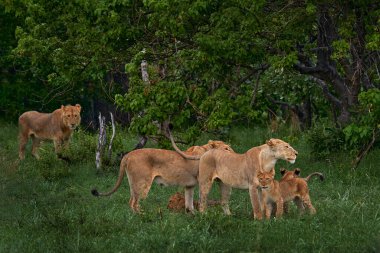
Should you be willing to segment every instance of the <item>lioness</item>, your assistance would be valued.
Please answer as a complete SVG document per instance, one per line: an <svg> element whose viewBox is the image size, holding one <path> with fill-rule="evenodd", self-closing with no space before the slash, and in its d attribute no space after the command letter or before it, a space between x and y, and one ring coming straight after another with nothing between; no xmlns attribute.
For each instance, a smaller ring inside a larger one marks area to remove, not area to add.
<svg viewBox="0 0 380 253"><path fill-rule="evenodd" d="M323 181L324 177L322 173L316 172L312 173L305 178L299 177L301 170L297 168L291 171L286 170L283 168L281 168L280 173L281 171L282 177L279 183L280 185L281 194L284 199L284 211L287 212L288 208L288 202L293 201L296 205L301 213L304 213L305 207L309 209L310 213L313 214L317 212L312 204L309 193L308 182L312 176L319 176L320 180Z"/></svg>
<svg viewBox="0 0 380 253"><path fill-rule="evenodd" d="M185 187L185 205L187 210L193 212L194 208L193 199L194 188L198 182L197 180L199 160L189 160L184 158L175 151L170 150L146 148L132 151L123 157L120 165L119 176L114 187L110 192L104 193L100 193L95 189L91 191L94 196L108 196L115 192L120 186L125 173L127 174L131 195L129 204L133 211L140 212L139 200L146 198L153 181L162 185L177 185ZM211 149L230 150L233 151L230 146L221 141L210 141L207 144L202 146L202 148L196 148L192 147L183 153L191 156L200 155Z"/></svg>
<svg viewBox="0 0 380 253"><path fill-rule="evenodd" d="M218 150L211 150L207 152L201 157L199 165L199 176L198 178L201 198L199 211L204 213L207 203L207 196L211 188L214 179L218 178L222 181L221 186L221 203L225 214L230 214L228 203L231 187L243 189L249 189L249 192L253 209L254 218L258 219L262 219L262 213L259 204L257 171L269 171L273 169L278 159L282 159L291 163L295 162L298 152L292 148L289 144L279 139L270 139L266 144L252 148L243 154L239 154L230 152L225 152Z"/></svg>
<svg viewBox="0 0 380 253"><path fill-rule="evenodd" d="M73 131L80 123L81 119L80 115L81 107L78 103L74 106L69 105L65 106L61 105L61 108L56 110L51 113L42 113L35 111L28 111L22 114L19 118L19 157L21 160L25 158L25 148L29 138L32 138L32 155L38 159L39 157L37 152L41 140L54 140L55 152L59 155L63 145L67 145L69 139Z"/></svg>

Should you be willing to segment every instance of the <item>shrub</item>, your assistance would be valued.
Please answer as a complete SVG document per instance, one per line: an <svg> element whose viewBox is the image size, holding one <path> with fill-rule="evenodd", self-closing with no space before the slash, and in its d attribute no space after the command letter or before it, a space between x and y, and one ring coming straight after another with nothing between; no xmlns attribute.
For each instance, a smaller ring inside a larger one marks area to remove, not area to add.
<svg viewBox="0 0 380 253"><path fill-rule="evenodd" d="M70 167L67 162L64 161L57 158L54 152L49 152L42 150L41 150L43 154L40 159L38 165L38 170L40 175L45 179L49 181L56 181L66 177L70 176Z"/></svg>
<svg viewBox="0 0 380 253"><path fill-rule="evenodd" d="M357 150L371 142L373 138L376 138L379 132L380 128L380 89L372 89L370 90L359 94L359 115L353 123L344 128L343 132L345 136L345 140L350 149Z"/></svg>
<svg viewBox="0 0 380 253"><path fill-rule="evenodd" d="M321 122L309 130L306 135L307 136L307 140L311 146L313 155L317 158L324 158L330 155L335 152L346 149L346 146L343 131L340 129L335 127L330 124L325 122Z"/></svg>

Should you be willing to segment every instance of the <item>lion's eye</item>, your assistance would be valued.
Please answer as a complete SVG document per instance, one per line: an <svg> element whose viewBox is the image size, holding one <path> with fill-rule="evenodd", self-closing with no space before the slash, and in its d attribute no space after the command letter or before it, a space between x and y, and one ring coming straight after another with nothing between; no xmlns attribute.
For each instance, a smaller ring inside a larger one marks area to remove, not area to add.
<svg viewBox="0 0 380 253"><path fill-rule="evenodd" d="M72 117L70 116L72 115L67 115L68 118Z"/></svg>
<svg viewBox="0 0 380 253"><path fill-rule="evenodd" d="M289 148L289 146L287 145L284 147Z"/></svg>

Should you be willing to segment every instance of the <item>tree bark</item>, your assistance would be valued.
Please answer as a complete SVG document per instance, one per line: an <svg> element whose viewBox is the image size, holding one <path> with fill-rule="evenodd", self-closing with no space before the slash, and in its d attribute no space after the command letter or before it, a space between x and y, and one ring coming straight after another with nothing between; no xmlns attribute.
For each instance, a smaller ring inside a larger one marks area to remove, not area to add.
<svg viewBox="0 0 380 253"><path fill-rule="evenodd" d="M317 48L315 49L317 61L314 65L309 57L305 56L300 47L298 49L299 57L298 55L299 63L294 66L300 73L312 76L314 81L321 87L324 95L339 111L339 114L337 120L340 125L345 125L350 122L351 118L350 107L357 105L357 97L360 90L360 82L354 81L356 80L353 76L355 72L348 64L343 65L345 76L349 76L352 78L345 78L340 75L337 69L337 64L332 58L333 44L339 37L337 30L337 23L330 14L330 12L328 4L320 4L318 7L318 16L317 25L318 29L317 42ZM333 90L332 92L329 83Z"/></svg>

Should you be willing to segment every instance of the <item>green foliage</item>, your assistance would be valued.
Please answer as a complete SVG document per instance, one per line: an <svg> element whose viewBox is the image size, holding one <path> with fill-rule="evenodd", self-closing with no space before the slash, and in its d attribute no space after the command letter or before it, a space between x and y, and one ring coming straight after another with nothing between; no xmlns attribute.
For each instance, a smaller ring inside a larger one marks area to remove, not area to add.
<svg viewBox="0 0 380 253"><path fill-rule="evenodd" d="M16 37L17 43L8 53L12 58L18 69L23 70L26 76L19 81L9 81L10 85L6 87L8 92L18 93L18 99L13 101L5 100L15 107L22 97L30 103L18 103L26 104L26 108L50 110L58 105L72 103L81 103L86 110L90 105L90 101L92 97L102 98L108 100L113 97L114 93L121 90L117 80L106 80L106 75L112 75L119 72L125 62L125 58L130 54L131 46L141 34L138 22L142 21L139 13L140 1L122 1L102 2L77 1L67 4L60 1L7 1L0 3L9 13L18 16L17 22L9 22ZM32 86L29 81L31 79L37 83ZM21 81L28 80L28 86ZM12 112L14 108L8 108Z"/></svg>
<svg viewBox="0 0 380 253"><path fill-rule="evenodd" d="M21 19L7 12L0 3L0 24L1 28L0 55L0 116L5 117L8 119L14 120L26 109L34 108L35 109L41 109L41 104L34 101L41 97L47 95L48 91L44 90L44 86L33 81L32 75L28 73L16 73L19 66L18 62L11 55L12 49L17 45L17 41L15 37L15 30L17 26L21 24Z"/></svg>
<svg viewBox="0 0 380 253"><path fill-rule="evenodd" d="M250 104L252 97L252 82L240 83L240 79L254 69L257 62L261 63L263 59L261 48L266 46L258 39L253 42L251 34L257 30L255 17L248 14L257 12L264 2L253 3L249 1L230 2L233 6L216 1L180 1L168 3L164 1L145 1L146 6L152 11L148 19L149 27L161 43L142 44L129 63L126 64L126 70L130 75L130 83L131 87L127 94L116 97L116 103L127 111L132 111L135 115L130 129L141 134L157 134L158 127L152 121L159 123L169 119L174 125L188 130L198 128L190 133L196 134L201 129L211 131L220 131L234 122L248 119L254 121L260 121L263 108L260 101L254 108ZM144 84L141 80L139 68L142 59L148 60L150 84ZM197 135L187 134L187 138L194 139ZM164 76L158 74L161 67L165 72ZM235 76L239 67L240 76Z"/></svg>
<svg viewBox="0 0 380 253"><path fill-rule="evenodd" d="M349 145L353 149L357 149L370 142L374 138L378 137L379 132L380 128L380 89L372 89L368 91L360 93L359 97L359 101L360 105L357 120L353 123L344 128L345 140Z"/></svg>
<svg viewBox="0 0 380 253"><path fill-rule="evenodd" d="M326 120L317 124L307 132L308 140L311 145L312 149L316 156L321 158L329 156L339 151L345 151L350 153L355 152L367 145L375 138L375 146L380 127L380 93L379 89L372 89L368 91L360 93L359 100L358 116L354 122L342 129L334 127Z"/></svg>
<svg viewBox="0 0 380 253"><path fill-rule="evenodd" d="M313 154L317 159L325 158L334 154L340 151L346 151L347 146L345 142L344 135L341 129L333 126L329 123L325 121L322 121L316 125L308 131L307 135L308 143L310 143Z"/></svg>
<svg viewBox="0 0 380 253"><path fill-rule="evenodd" d="M69 158L71 162L78 162L82 161L84 157L95 157L95 152L97 144L97 139L94 135L87 132L80 128L74 132L66 150L64 150L63 155L64 157L68 157ZM109 131L106 132L109 133Z"/></svg>
<svg viewBox="0 0 380 253"><path fill-rule="evenodd" d="M56 181L61 180L66 177L70 176L71 173L69 165L65 161L57 159L57 157L55 153L51 152L45 152L40 152L41 158L38 162L38 169L40 174L45 180L50 181ZM43 149L40 150L43 151Z"/></svg>
<svg viewBox="0 0 380 253"><path fill-rule="evenodd" d="M367 1L331 1L327 3L312 0L308 2L231 0L226 1L132 0L97 1L81 0L68 3L56 0L2 1L0 5L0 20L2 25L1 38L0 71L5 74L0 87L0 112L15 120L22 111L29 109L51 111L62 104L81 103L85 111L90 108L91 100L101 98L115 103L133 116L130 130L141 135L161 137L159 124L168 120L186 133L183 137L188 141L194 141L201 131L216 132L226 132L235 124L266 124L269 109L279 117L287 118L277 104L286 103L292 106L301 106L311 100L315 118L330 116L332 108L315 82L295 71L294 66L303 58L310 59L306 65L314 66L322 49L316 39L319 33L317 21L323 4L327 7L338 34L327 48L331 51L328 61L338 69L336 75L344 76L345 68L356 60L353 49L356 44L362 45L359 54L369 56L368 60L363 60L363 70L351 72L367 76L372 83L378 83L379 77L377 69L379 41L378 30L379 10ZM126 71L130 88L126 93L111 76ZM148 61L149 83L144 83L141 79L140 65L142 60ZM363 140L368 134L363 121L359 129L345 130L352 133L360 131ZM328 82L329 92L341 100L343 95ZM364 29L365 38L360 39L360 29ZM281 102L273 105L272 99ZM14 73L10 69L22 70ZM357 85L361 88L362 79Z"/></svg>

